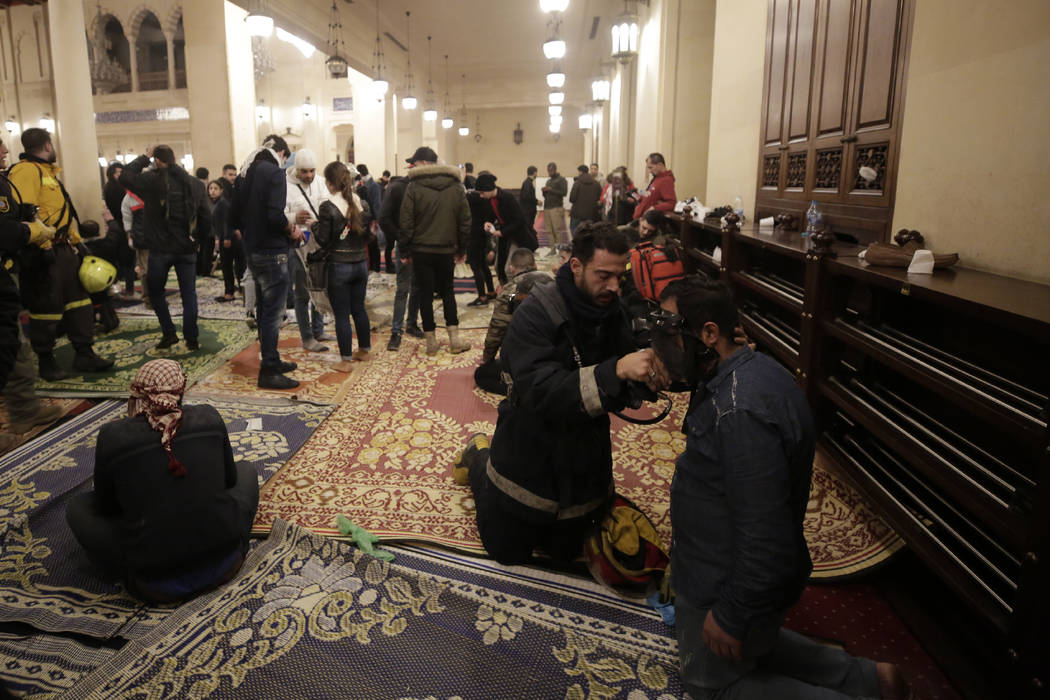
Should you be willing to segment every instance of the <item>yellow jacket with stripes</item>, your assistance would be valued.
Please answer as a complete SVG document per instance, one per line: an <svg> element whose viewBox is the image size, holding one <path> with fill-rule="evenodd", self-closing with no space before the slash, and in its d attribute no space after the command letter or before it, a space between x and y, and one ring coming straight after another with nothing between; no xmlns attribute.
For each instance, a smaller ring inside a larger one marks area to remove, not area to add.
<svg viewBox="0 0 1050 700"><path fill-rule="evenodd" d="M9 180L17 189L22 202L36 204L39 208L39 217L45 224L60 230L68 224L68 234L70 242L74 244L81 242L77 222L73 216L72 203L67 201L57 177L63 170L55 164L23 159L11 167L9 174ZM51 241L41 244L41 248L51 248Z"/></svg>

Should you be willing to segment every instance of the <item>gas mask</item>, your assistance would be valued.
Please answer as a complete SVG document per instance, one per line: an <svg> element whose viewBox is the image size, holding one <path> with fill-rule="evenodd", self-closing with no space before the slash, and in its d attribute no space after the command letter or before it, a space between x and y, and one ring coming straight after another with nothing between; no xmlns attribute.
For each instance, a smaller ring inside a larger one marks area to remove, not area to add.
<svg viewBox="0 0 1050 700"><path fill-rule="evenodd" d="M679 314L659 308L650 311L649 318L653 350L664 366L673 382L683 382L694 389L712 376L718 363L718 355L714 348L706 348L698 336L688 326L684 317Z"/></svg>

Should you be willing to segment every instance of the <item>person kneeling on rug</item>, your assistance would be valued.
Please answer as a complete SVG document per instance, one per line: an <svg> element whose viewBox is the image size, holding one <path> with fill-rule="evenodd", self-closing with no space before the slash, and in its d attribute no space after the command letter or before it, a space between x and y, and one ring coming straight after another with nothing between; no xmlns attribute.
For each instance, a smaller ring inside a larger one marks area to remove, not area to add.
<svg viewBox="0 0 1050 700"><path fill-rule="evenodd" d="M656 361L654 384L666 386L670 381L683 381L694 390L686 423L686 450L678 459L671 489L671 519L674 536L671 565L681 676L685 687L693 698L905 698L909 690L896 666L855 657L781 627L786 613L798 600L813 568L802 529L809 496L816 435L806 398L790 374L773 359L733 340L739 314L725 286L692 276L670 283L661 296L660 309L650 315Z"/></svg>
<svg viewBox="0 0 1050 700"><path fill-rule="evenodd" d="M127 418L108 423L100 428L95 452L94 491L76 495L69 503L66 522L90 559L108 574L123 578L132 594L148 602L161 603L181 601L235 577L247 552L248 536L258 503L258 478L252 466L235 462L226 426L212 405L182 406L187 377L179 364L171 359L152 360L140 368L131 384Z"/></svg>

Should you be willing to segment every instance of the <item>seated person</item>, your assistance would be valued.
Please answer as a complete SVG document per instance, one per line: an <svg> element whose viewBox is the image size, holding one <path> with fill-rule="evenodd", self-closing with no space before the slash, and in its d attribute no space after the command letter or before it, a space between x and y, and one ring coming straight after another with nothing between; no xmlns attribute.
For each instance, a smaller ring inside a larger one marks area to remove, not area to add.
<svg viewBox="0 0 1050 700"><path fill-rule="evenodd" d="M571 259L572 248L570 244L561 243L556 246L557 258L551 267L551 273L556 274L559 269Z"/></svg>
<svg viewBox="0 0 1050 700"><path fill-rule="evenodd" d="M488 392L506 396L507 388L500 375L500 367L496 357L501 347L514 310L531 292L535 285L553 282L553 278L545 272L538 271L533 253L526 248L517 248L510 256L507 266L508 281L503 285L496 299L495 306L485 340L480 364L474 375L476 386Z"/></svg>
<svg viewBox="0 0 1050 700"><path fill-rule="evenodd" d="M177 602L216 586L236 576L247 550L248 536L258 503L258 478L252 466L235 462L226 428L214 406L182 406L186 377L179 363L169 359L157 359L142 365L131 384L127 417L102 426L97 439L93 491L77 495L69 503L66 522L90 559L108 574L123 578L132 594L151 603Z"/></svg>

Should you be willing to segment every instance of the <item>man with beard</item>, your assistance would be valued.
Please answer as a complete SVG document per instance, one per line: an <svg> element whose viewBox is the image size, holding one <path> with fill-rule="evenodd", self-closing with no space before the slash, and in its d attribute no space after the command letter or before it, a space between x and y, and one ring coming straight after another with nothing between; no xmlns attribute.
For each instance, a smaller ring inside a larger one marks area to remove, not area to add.
<svg viewBox="0 0 1050 700"><path fill-rule="evenodd" d="M788 609L799 599L812 567L802 527L808 500L815 442L813 421L804 394L787 371L773 359L738 343L732 335L739 314L724 284L707 282L694 275L668 284L661 298L660 309L652 314L655 385L681 381L694 391L686 423L687 447L678 460L671 488L672 560L676 629L683 683L693 698L906 698L908 688L896 666L850 656L845 651L816 643L781 626Z"/></svg>
<svg viewBox="0 0 1050 700"><path fill-rule="evenodd" d="M20 280L23 298L30 310L29 337L33 349L38 355L40 377L50 381L59 381L68 375L56 365L54 351L59 321L64 321L66 333L75 351L73 370L84 372L96 372L110 369L115 362L99 357L93 350L93 334L94 314L89 296L78 278L83 252L76 209L58 177L62 170L56 164L57 154L48 130L32 127L23 132L21 139L25 151L9 172L9 180L15 196L20 202L37 206L40 221L56 230L54 238L31 243L23 253Z"/></svg>
<svg viewBox="0 0 1050 700"><path fill-rule="evenodd" d="M505 564L529 562L535 547L543 548L558 562L572 561L582 553L587 529L603 515L614 495L609 412L625 409L638 396L652 397L644 385L653 370L652 350L636 350L627 317L619 301L619 279L625 271L629 249L626 236L608 223L581 225L570 260L557 271L554 284L533 286L531 294L513 314L501 352L503 375L508 386L508 397L499 406L499 416L491 448L476 437L461 457L456 481L469 480L475 498L477 523L483 545L490 556Z"/></svg>

